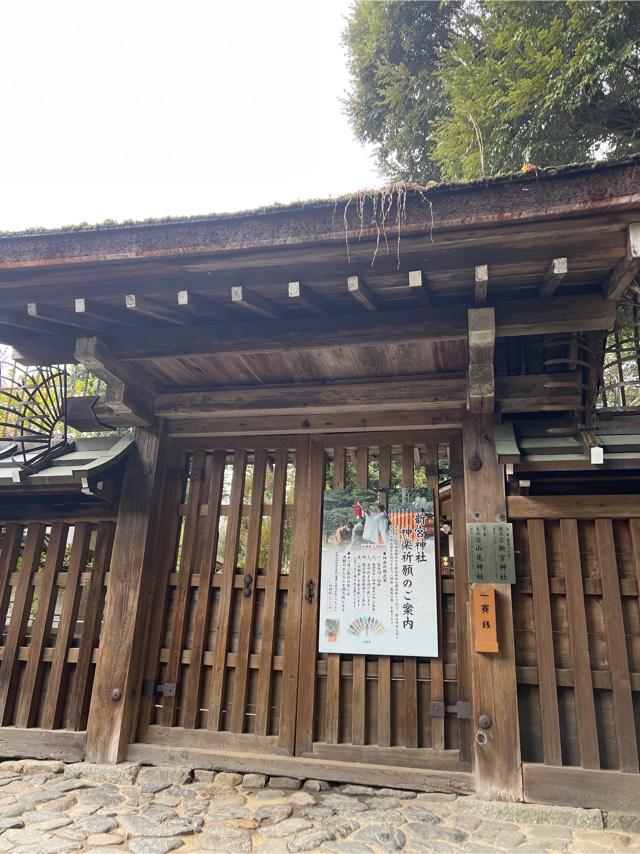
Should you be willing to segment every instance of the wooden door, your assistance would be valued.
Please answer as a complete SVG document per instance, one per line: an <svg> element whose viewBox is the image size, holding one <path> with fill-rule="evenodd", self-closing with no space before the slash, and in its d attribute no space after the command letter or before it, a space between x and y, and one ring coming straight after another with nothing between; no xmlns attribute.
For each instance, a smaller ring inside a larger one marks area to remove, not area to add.
<svg viewBox="0 0 640 854"><path fill-rule="evenodd" d="M136 740L150 744L199 749L237 749L286 754L293 753L306 514L307 444L288 437L282 440L251 440L187 449L175 445L165 491L162 532L157 551L158 572Z"/></svg>
<svg viewBox="0 0 640 854"><path fill-rule="evenodd" d="M325 485L341 488L350 483L374 488L389 486L432 486L436 496L437 579L439 602L439 658L318 654L318 596L303 601L296 749L298 755L326 760L447 771L469 770L469 665L467 641L467 596L465 514L460 441L424 431L420 434L343 435L310 444L310 478L311 482L305 584L321 585L320 566L322 498ZM449 480L449 486L439 490L439 481ZM447 499L440 507L439 494Z"/></svg>

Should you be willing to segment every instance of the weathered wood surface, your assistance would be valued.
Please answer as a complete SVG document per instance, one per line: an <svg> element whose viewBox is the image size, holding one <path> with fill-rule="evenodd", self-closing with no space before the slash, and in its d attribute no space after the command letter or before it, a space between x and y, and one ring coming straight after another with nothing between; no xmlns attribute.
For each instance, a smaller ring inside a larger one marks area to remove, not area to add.
<svg viewBox="0 0 640 854"><path fill-rule="evenodd" d="M640 810L640 775L613 771L593 770L571 767L553 767L525 762L523 766L524 789L525 801L617 811L632 811L636 812Z"/></svg>
<svg viewBox="0 0 640 854"><path fill-rule="evenodd" d="M522 796L516 674L511 589L509 585L495 584L499 651L495 654L471 653L471 667L474 721L483 713L491 715L492 727L484 740L476 738L474 745L474 770L478 792L481 797L505 800L519 800ZM466 513L468 522L493 522L506 521L506 504L503 466L498 465L493 438L493 421L491 416L469 416L465 420L463 431Z"/></svg>
<svg viewBox="0 0 640 854"><path fill-rule="evenodd" d="M87 759L97 762L116 762L122 758L130 734L140 688L144 634L152 580L151 554L158 531L157 509L161 492L160 486L166 460L166 443L159 424L154 430L138 430L136 437L136 451L127 461L110 571L110 587L113 592L107 600L87 731Z"/></svg>
<svg viewBox="0 0 640 854"><path fill-rule="evenodd" d="M621 519L640 517L640 502L635 495L589 495L587 500L584 495L566 496L509 496L507 500L508 514L510 519L558 519L562 518L581 519L608 518Z"/></svg>
<svg viewBox="0 0 640 854"><path fill-rule="evenodd" d="M0 756L8 758L55 759L70 763L84 760L84 747L86 736L86 732L75 732L29 728L0 727Z"/></svg>

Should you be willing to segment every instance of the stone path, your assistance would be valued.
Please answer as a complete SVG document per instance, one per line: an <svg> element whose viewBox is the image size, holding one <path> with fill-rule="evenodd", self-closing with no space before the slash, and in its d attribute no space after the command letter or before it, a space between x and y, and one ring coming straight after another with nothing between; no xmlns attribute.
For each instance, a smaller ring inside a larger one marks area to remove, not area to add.
<svg viewBox="0 0 640 854"><path fill-rule="evenodd" d="M350 785L332 787L322 781L267 778L258 774L217 773L173 767L155 768L127 764L116 766L64 765L60 762L21 760L0 763L0 850L24 854L45 854L49 852L88 851L98 854L123 851L159 854L177 849L181 852L287 852L314 851L363 853L388 851L425 852L476 852L515 851L521 854L544 852L583 852L640 851L640 816L616 814L603 815L600 811L479 801L472 797L409 792Z"/></svg>

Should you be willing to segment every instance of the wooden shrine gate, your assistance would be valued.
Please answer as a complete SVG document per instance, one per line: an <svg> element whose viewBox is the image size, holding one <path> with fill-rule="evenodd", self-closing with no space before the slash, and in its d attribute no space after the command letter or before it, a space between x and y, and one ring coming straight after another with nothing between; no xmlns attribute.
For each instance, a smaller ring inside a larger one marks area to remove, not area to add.
<svg viewBox="0 0 640 854"><path fill-rule="evenodd" d="M217 767L288 773L420 787L433 775L441 786L470 790L470 685L466 614L467 603L464 495L460 440L429 430L418 434L349 434L321 437L284 437L226 441L217 448L214 440L172 445L156 561L155 592L137 729L127 757L167 762L167 749L192 762L208 758ZM439 470L452 474L452 519L444 519L437 547L441 658L433 659L317 654L322 497L326 485L427 485L437 490ZM453 572L454 551L461 565Z"/></svg>

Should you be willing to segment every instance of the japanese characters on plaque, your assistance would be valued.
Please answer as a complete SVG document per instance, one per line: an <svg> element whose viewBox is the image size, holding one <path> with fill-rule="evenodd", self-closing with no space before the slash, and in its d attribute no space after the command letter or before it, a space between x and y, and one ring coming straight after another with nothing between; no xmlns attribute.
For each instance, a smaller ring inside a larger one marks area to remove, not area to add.
<svg viewBox="0 0 640 854"><path fill-rule="evenodd" d="M433 491L429 489L384 489L377 492L355 488L350 490L327 490L324 497L320 605L319 650L323 652L438 657L435 532Z"/></svg>
<svg viewBox="0 0 640 854"><path fill-rule="evenodd" d="M509 583L513 585L516 581L512 523L467 523L468 574L470 583Z"/></svg>

